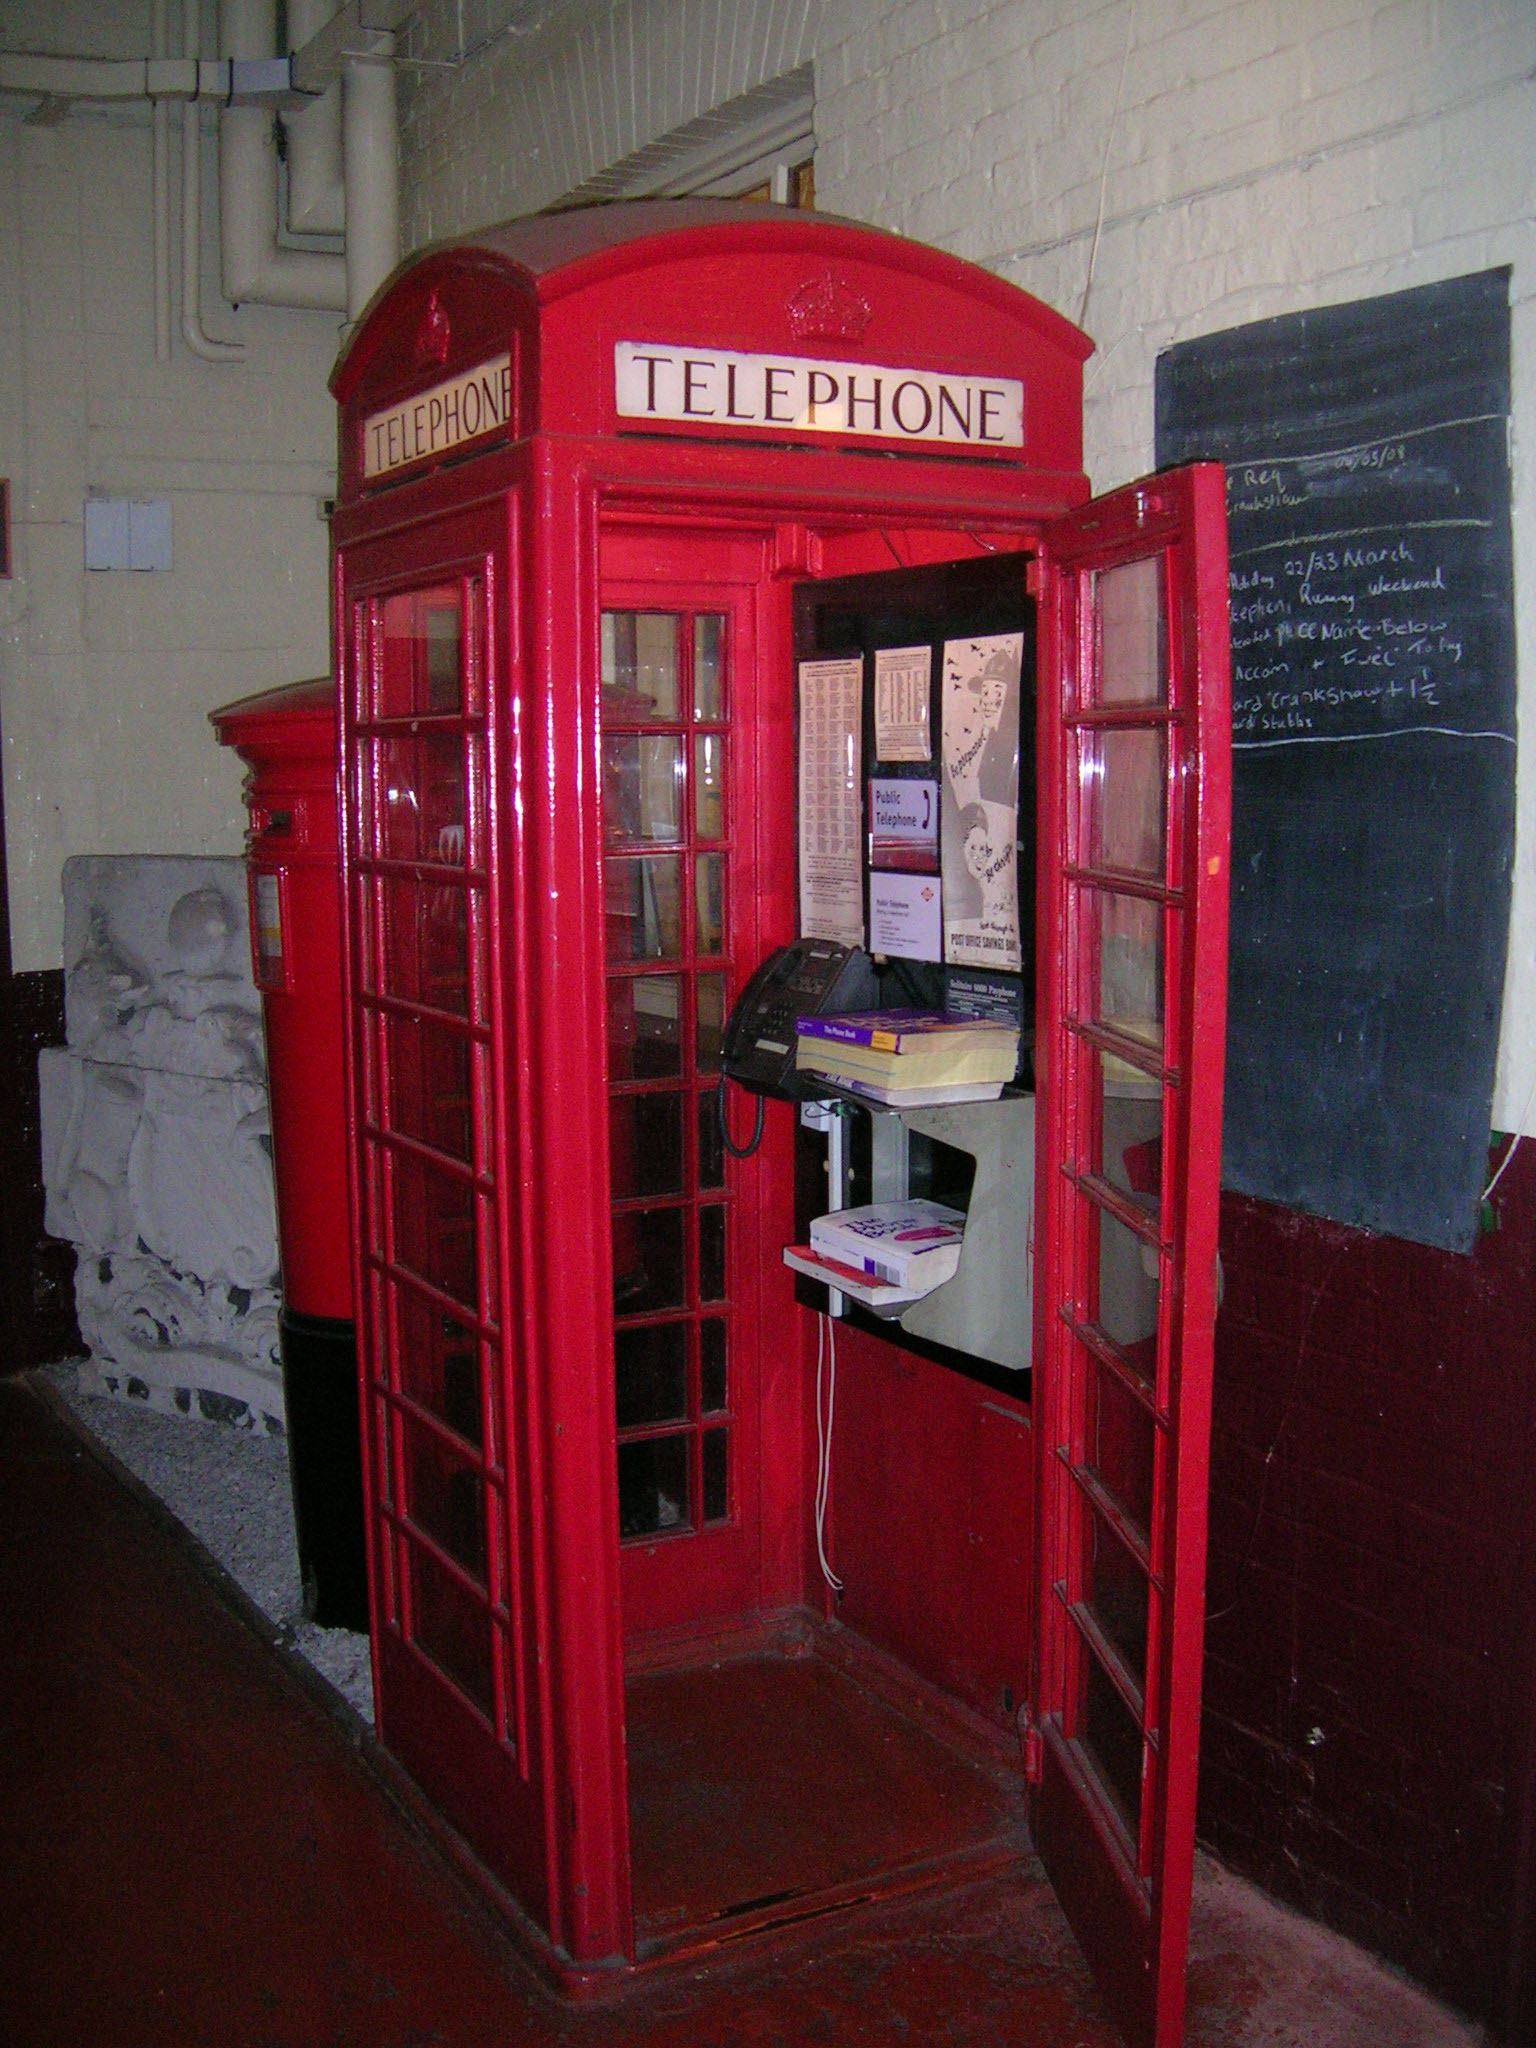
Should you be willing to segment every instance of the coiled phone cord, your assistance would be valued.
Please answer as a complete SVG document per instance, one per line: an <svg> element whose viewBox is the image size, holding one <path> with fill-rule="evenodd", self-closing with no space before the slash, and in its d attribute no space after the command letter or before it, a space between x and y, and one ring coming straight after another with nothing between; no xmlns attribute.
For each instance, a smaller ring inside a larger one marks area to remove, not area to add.
<svg viewBox="0 0 1536 2048"><path fill-rule="evenodd" d="M727 1075L722 1067L716 1090L717 1121L722 1141L727 1151L735 1158L744 1159L751 1157L759 1147L763 1135L765 1098L760 1094L756 1096L756 1108L752 1135L745 1146L738 1146L731 1136L727 1122L726 1101Z"/></svg>

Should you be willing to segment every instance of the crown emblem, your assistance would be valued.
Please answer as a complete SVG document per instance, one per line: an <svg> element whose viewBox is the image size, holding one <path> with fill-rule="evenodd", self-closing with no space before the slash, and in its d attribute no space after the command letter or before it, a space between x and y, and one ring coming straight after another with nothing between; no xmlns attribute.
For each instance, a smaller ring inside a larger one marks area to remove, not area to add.
<svg viewBox="0 0 1536 2048"><path fill-rule="evenodd" d="M861 339L873 315L873 308L865 297L830 270L806 283L791 298L786 309L791 332L797 340L840 340L857 341Z"/></svg>
<svg viewBox="0 0 1536 2048"><path fill-rule="evenodd" d="M435 288L429 294L415 338L414 353L416 363L421 366L433 365L440 366L447 361L451 344L451 330L449 318L437 292Z"/></svg>

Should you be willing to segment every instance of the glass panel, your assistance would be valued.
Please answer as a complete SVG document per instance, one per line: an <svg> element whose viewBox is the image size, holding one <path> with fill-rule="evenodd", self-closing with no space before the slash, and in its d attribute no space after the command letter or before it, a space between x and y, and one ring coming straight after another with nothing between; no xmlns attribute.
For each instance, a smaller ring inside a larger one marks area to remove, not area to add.
<svg viewBox="0 0 1536 2048"><path fill-rule="evenodd" d="M1141 1801L1142 1746L1141 1732L1123 1700L1085 1644L1081 1650L1086 1668L1080 1737L1100 1779L1134 1840L1138 1838Z"/></svg>
<svg viewBox="0 0 1536 2048"><path fill-rule="evenodd" d="M1163 909L1157 901L1108 892L1093 892L1099 934L1097 1003L1088 994L1094 1018L1158 1051L1163 1045Z"/></svg>
<svg viewBox="0 0 1536 2048"><path fill-rule="evenodd" d="M708 853L695 858L696 912L696 946L699 955L716 955L724 951L724 859L720 853Z"/></svg>
<svg viewBox="0 0 1536 2048"><path fill-rule="evenodd" d="M727 1338L725 1321L706 1317L700 1324L700 1359L701 1411L706 1414L722 1411L727 1407Z"/></svg>
<svg viewBox="0 0 1536 2048"><path fill-rule="evenodd" d="M725 621L722 615L703 614L696 617L694 623L694 717L701 720L716 720L722 718L723 676L722 659Z"/></svg>
<svg viewBox="0 0 1536 2048"><path fill-rule="evenodd" d="M726 1520L728 1512L728 1430L716 1429L704 1432L702 1440L702 1473L703 1519L706 1523Z"/></svg>
<svg viewBox="0 0 1536 2048"><path fill-rule="evenodd" d="M697 1098L698 1150L698 1184L701 1189L719 1189L724 1185L724 1151L720 1133L718 1098L713 1092Z"/></svg>
<svg viewBox="0 0 1536 2048"><path fill-rule="evenodd" d="M1149 1413L1101 1362L1092 1361L1088 1376L1087 1465L1114 1499L1143 1540L1150 1538L1156 1428Z"/></svg>
<svg viewBox="0 0 1536 2048"><path fill-rule="evenodd" d="M393 877L382 881L377 992L463 1017L469 1014L469 951L467 892L458 882L424 883Z"/></svg>
<svg viewBox="0 0 1536 2048"><path fill-rule="evenodd" d="M610 1169L612 1198L618 1200L679 1193L683 1186L683 1098L677 1094L642 1096L613 1096L610 1100Z"/></svg>
<svg viewBox="0 0 1536 2048"><path fill-rule="evenodd" d="M713 1078L719 1072L725 1012L725 976L719 973L704 973L696 976L695 985L697 1030L696 1041L696 1070Z"/></svg>
<svg viewBox="0 0 1536 2048"><path fill-rule="evenodd" d="M1166 698L1163 616L1163 563L1160 554L1093 573L1094 599L1099 619L1101 668L1100 701L1106 705L1160 703Z"/></svg>
<svg viewBox="0 0 1536 2048"><path fill-rule="evenodd" d="M609 860L605 863L605 925L608 959L633 962L677 958L680 951L680 855L672 854Z"/></svg>
<svg viewBox="0 0 1536 2048"><path fill-rule="evenodd" d="M1097 1324L1148 1386L1155 1383L1155 1360L1158 1307L1158 1263L1157 1252L1107 1212L1096 1207L1099 1237Z"/></svg>
<svg viewBox="0 0 1536 2048"><path fill-rule="evenodd" d="M641 613L635 619L635 686L640 697L648 703L648 716L660 721L679 718L677 620L674 615Z"/></svg>
<svg viewBox="0 0 1536 2048"><path fill-rule="evenodd" d="M630 1538L651 1535L687 1525L691 1518L688 1481L688 1436L672 1435L618 1445L618 1488L621 1538Z"/></svg>
<svg viewBox="0 0 1536 2048"><path fill-rule="evenodd" d="M444 1292L472 1313L477 1309L474 1195L470 1183L433 1168L413 1154L392 1154L390 1178L393 1194L393 1251L396 1262Z"/></svg>
<svg viewBox="0 0 1536 2048"><path fill-rule="evenodd" d="M698 840L716 840L722 837L724 820L724 735L709 734L696 737L694 744L694 834Z"/></svg>
<svg viewBox="0 0 1536 2048"><path fill-rule="evenodd" d="M687 1418L686 1323L670 1323L633 1328L619 1328L615 1334L616 1386L616 1419L619 1429Z"/></svg>
<svg viewBox="0 0 1536 2048"><path fill-rule="evenodd" d="M674 843L679 837L683 772L683 741L678 737L648 734L611 736L603 740L603 807L605 844L612 845L650 842Z"/></svg>
<svg viewBox="0 0 1536 2048"><path fill-rule="evenodd" d="M1161 1083L1125 1061L1093 1049L1092 1069L1101 1144L1100 1157L1086 1162L1112 1184L1131 1195L1155 1219L1160 1207L1162 1156L1163 1091Z"/></svg>
<svg viewBox="0 0 1536 2048"><path fill-rule="evenodd" d="M457 602L451 597L447 603L431 602L425 605L423 619L426 668L426 709L433 713L459 712L463 707L460 640Z"/></svg>
<svg viewBox="0 0 1536 2048"><path fill-rule="evenodd" d="M407 1511L412 1522L483 1586L486 1573L483 1478L410 1417L404 1418L407 1494Z"/></svg>
<svg viewBox="0 0 1536 2048"><path fill-rule="evenodd" d="M704 1302L720 1301L726 1297L725 1271L726 1261L726 1213L721 1204L700 1207L698 1219L699 1263L699 1299Z"/></svg>
<svg viewBox="0 0 1536 2048"><path fill-rule="evenodd" d="M424 591L397 594L384 600L377 716L390 718L422 713L459 712L462 700L458 590L450 584Z"/></svg>
<svg viewBox="0 0 1536 2048"><path fill-rule="evenodd" d="M616 1312L636 1314L685 1306L684 1212L678 1209L621 1214L614 1219L614 1291Z"/></svg>
<svg viewBox="0 0 1536 2048"><path fill-rule="evenodd" d="M1098 1511L1087 1516L1084 1601L1107 1639L1117 1650L1139 1686L1144 1689L1148 1612L1148 1585L1143 1570Z"/></svg>
<svg viewBox="0 0 1536 2048"><path fill-rule="evenodd" d="M1097 752L1097 773L1088 765L1083 779L1089 802L1088 830L1091 863L1161 880L1164 874L1166 821L1165 731L1161 727L1102 731L1081 734L1081 745Z"/></svg>
<svg viewBox="0 0 1536 2048"><path fill-rule="evenodd" d="M639 978L612 978L608 985L608 1055L610 1079L614 1081L661 1079L681 1075L681 1055L678 1008L681 987L676 976L664 975Z"/></svg>
<svg viewBox="0 0 1536 2048"><path fill-rule="evenodd" d="M472 1048L469 1039L446 1025L392 1013L379 1019L384 1038L388 1127L468 1164L473 1164L471 1089Z"/></svg>
<svg viewBox="0 0 1536 2048"><path fill-rule="evenodd" d="M481 1389L476 1342L472 1332L456 1318L404 1286L394 1288L397 1306L401 1384L403 1392L437 1417L468 1443L478 1448L482 1441Z"/></svg>
<svg viewBox="0 0 1536 2048"><path fill-rule="evenodd" d="M383 739L375 743L375 799L377 806L377 852L382 858L462 866L465 858L465 774L463 740L458 732L432 732L419 737Z"/></svg>
<svg viewBox="0 0 1536 2048"><path fill-rule="evenodd" d="M460 1585L432 1556L413 1543L408 1545L415 1643L466 1696L487 1720L493 1712L492 1652L489 1617L475 1596Z"/></svg>

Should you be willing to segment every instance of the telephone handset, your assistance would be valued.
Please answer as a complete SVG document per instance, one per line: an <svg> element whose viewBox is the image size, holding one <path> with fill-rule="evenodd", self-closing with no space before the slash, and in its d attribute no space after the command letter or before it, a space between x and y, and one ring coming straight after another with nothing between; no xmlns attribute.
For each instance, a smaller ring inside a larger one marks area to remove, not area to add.
<svg viewBox="0 0 1536 2048"><path fill-rule="evenodd" d="M879 996L874 966L867 953L821 939L803 938L768 955L746 984L726 1024L722 1047L722 1073L756 1094L795 1100L805 1093L796 1071L796 1020L798 1016L874 1007Z"/></svg>

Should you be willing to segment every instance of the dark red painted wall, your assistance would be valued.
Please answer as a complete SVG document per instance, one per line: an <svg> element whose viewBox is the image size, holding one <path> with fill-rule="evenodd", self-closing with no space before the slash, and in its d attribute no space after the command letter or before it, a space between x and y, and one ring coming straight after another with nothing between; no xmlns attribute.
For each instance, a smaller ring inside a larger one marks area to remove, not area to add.
<svg viewBox="0 0 1536 2048"><path fill-rule="evenodd" d="M1497 1225L1465 1258L1374 1236L1238 1197L1223 1201L1225 1298L1217 1333L1200 1833L1227 1863L1304 1910L1365 1943L1465 2010L1504 2021L1515 2039L1536 2039L1536 1921L1531 1908L1536 1750L1536 1142L1523 1143L1494 1195Z"/></svg>

